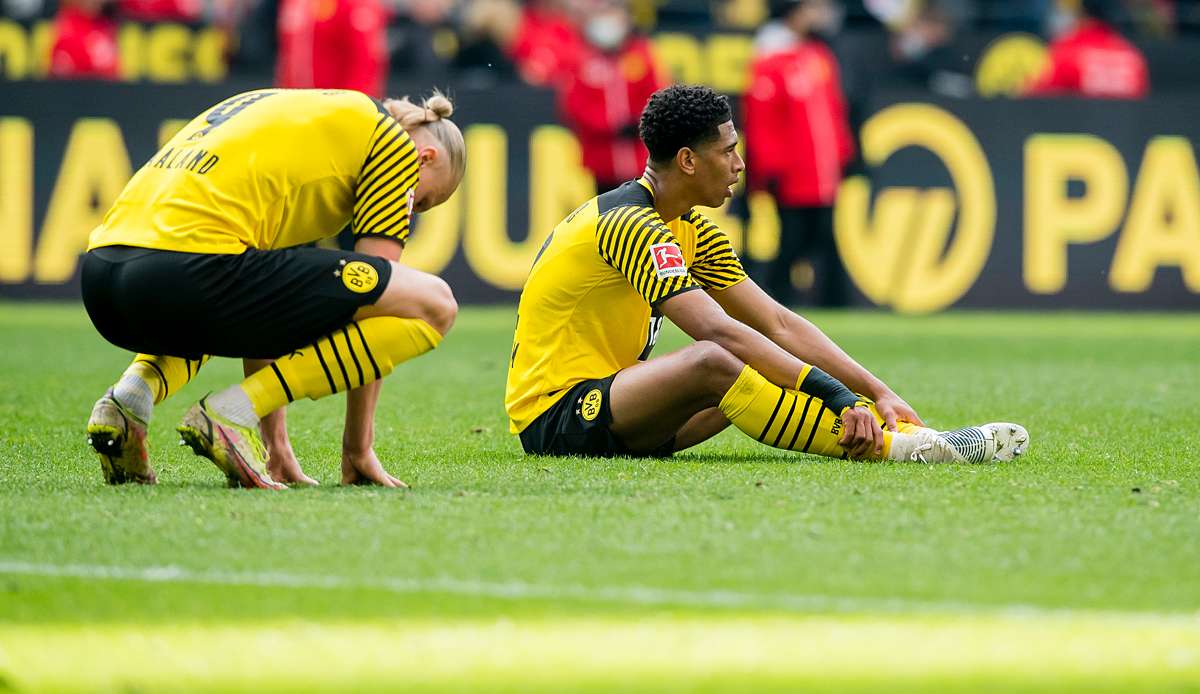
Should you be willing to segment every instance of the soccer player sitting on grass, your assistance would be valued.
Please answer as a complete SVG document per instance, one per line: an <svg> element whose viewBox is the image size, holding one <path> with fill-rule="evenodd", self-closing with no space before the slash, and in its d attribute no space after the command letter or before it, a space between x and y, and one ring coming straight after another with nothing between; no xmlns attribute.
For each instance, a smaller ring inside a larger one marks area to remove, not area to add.
<svg viewBox="0 0 1200 694"><path fill-rule="evenodd" d="M449 287L441 279L397 264L413 215L443 203L459 185L465 169L464 137L451 120L452 103L437 92L420 106L405 99L379 103L358 92L325 90L262 90L234 96L197 116L136 173L92 236L82 270L83 300L97 331L112 344L140 353L114 386L97 401L87 425L88 441L98 454L107 483L156 482L144 439L153 406L178 391L211 356L244 358L246 380L202 399L185 414L179 431L184 442L223 470L231 486L279 489L287 482L315 484L300 468L288 440L283 409L290 401L348 391L342 458L342 482L405 486L384 470L373 450L373 420L381 380L398 364L436 347L455 319L457 307ZM337 234L348 222L357 240L354 253L304 245Z"/></svg>
<svg viewBox="0 0 1200 694"><path fill-rule="evenodd" d="M736 150L738 139L727 100L706 87L676 85L656 92L641 115L640 134L651 155L644 176L583 203L554 229L535 260L522 293L507 382L506 405L512 433L518 433L526 453L581 456L665 455L694 446L732 425L768 446L840 458L980 462L1009 460L1023 452L1029 434L1016 424L990 424L943 433L928 428L906 402L838 347L814 325L775 302L747 277L725 234L693 208L699 205L717 208L729 196L745 165ZM648 359L664 315L696 341L666 356Z"/></svg>

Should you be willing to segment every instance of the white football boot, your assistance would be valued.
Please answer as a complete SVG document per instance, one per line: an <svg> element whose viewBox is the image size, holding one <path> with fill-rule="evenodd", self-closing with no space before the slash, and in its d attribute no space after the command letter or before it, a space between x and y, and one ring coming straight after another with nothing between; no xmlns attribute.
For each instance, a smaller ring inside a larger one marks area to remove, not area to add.
<svg viewBox="0 0 1200 694"><path fill-rule="evenodd" d="M1028 445L1029 435L1024 427L1011 423L991 423L979 426L973 426L945 432L908 434L894 434L890 459L930 463L974 463L1007 462L1024 453Z"/></svg>

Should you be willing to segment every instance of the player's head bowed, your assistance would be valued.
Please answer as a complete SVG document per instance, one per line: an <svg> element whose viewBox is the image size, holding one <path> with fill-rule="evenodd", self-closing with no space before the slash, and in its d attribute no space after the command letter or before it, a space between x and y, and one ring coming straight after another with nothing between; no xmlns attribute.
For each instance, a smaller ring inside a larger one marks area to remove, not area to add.
<svg viewBox="0 0 1200 694"><path fill-rule="evenodd" d="M454 110L452 101L437 89L420 104L413 103L407 96L397 99L389 99L383 102L384 107L407 131L417 147L421 170L413 207L415 212L423 212L444 202L456 190L464 175L466 163L464 138L459 128L450 118Z"/></svg>
<svg viewBox="0 0 1200 694"><path fill-rule="evenodd" d="M639 133L649 152L651 170L664 175L682 173L690 188L694 190L697 204L716 207L732 194L732 189L745 165L736 149L738 138L732 119L732 111L727 98L707 87L698 85L672 85L653 94L641 115Z"/></svg>

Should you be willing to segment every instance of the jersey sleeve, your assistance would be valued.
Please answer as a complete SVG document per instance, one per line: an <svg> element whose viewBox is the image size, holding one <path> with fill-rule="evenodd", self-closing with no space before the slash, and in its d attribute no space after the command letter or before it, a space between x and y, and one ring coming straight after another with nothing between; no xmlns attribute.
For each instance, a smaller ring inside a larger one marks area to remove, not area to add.
<svg viewBox="0 0 1200 694"><path fill-rule="evenodd" d="M697 241L695 258L690 272L693 278L707 290L722 290L730 288L745 279L747 275L726 234L710 220L693 210L684 219L695 227Z"/></svg>
<svg viewBox="0 0 1200 694"><path fill-rule="evenodd" d="M390 238L405 243L409 235L412 198L419 176L415 145L399 123L388 114L381 112L367 148L368 153L355 187L355 200L351 226L355 238L373 236Z"/></svg>
<svg viewBox="0 0 1200 694"><path fill-rule="evenodd" d="M599 254L606 263L620 272L648 303L656 305L677 294L702 287L692 277L686 266L681 248L673 235L652 208L629 206L614 209L601 215L597 222L597 241Z"/></svg>

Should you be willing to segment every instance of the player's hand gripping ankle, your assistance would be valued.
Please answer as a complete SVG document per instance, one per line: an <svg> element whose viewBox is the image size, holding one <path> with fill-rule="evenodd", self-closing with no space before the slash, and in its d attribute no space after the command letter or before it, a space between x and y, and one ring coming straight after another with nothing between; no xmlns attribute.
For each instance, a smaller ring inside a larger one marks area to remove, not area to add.
<svg viewBox="0 0 1200 694"><path fill-rule="evenodd" d="M843 431L839 443L847 452L851 459L881 458L883 453L884 439L882 430L872 413L865 407L854 407L846 410L841 416Z"/></svg>
<svg viewBox="0 0 1200 694"><path fill-rule="evenodd" d="M911 406L894 392L889 391L875 401L876 410L884 420L884 427L891 431L897 431L897 421L903 421L921 426L925 426L923 421Z"/></svg>

